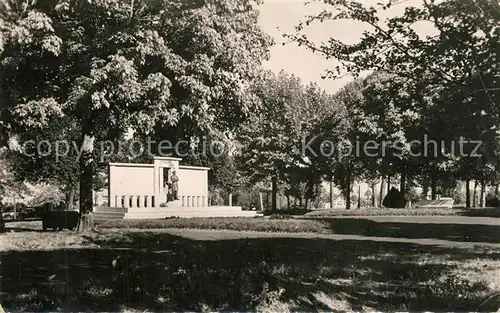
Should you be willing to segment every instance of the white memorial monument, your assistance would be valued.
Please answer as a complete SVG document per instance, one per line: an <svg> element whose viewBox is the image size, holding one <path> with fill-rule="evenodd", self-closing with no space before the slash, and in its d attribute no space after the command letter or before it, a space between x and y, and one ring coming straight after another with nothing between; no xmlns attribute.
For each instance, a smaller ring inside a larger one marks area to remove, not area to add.
<svg viewBox="0 0 500 313"><path fill-rule="evenodd" d="M155 157L152 164L120 163L110 163L108 175L108 207L99 206L94 208L95 219L127 219L158 218L175 216L184 217L249 216L256 216L256 211L242 211L241 207L227 206L208 206L208 172L210 168L180 165L181 158L165 157Z"/></svg>

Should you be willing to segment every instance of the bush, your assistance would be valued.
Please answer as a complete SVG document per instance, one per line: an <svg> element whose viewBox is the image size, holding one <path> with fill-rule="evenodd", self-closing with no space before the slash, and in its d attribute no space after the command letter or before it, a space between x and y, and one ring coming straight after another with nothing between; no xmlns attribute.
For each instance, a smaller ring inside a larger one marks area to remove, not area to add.
<svg viewBox="0 0 500 313"><path fill-rule="evenodd" d="M393 187L384 198L383 201L383 205L388 208L405 208L407 202L405 199L403 194L397 189Z"/></svg>
<svg viewBox="0 0 500 313"><path fill-rule="evenodd" d="M458 186L454 189L452 198L453 198L455 205L461 205L465 204L466 200L466 191L464 187L462 186Z"/></svg>
<svg viewBox="0 0 500 313"><path fill-rule="evenodd" d="M178 216L169 216L171 217L166 217L161 220L176 219L181 218Z"/></svg>
<svg viewBox="0 0 500 313"><path fill-rule="evenodd" d="M13 212L14 210L14 204L3 204L1 210L2 208L2 212ZM17 203L16 206L16 211L18 211L18 212L27 208L26 204L22 203Z"/></svg>
<svg viewBox="0 0 500 313"><path fill-rule="evenodd" d="M269 219L293 219L294 217L290 215L278 214L273 214L269 216Z"/></svg>
<svg viewBox="0 0 500 313"><path fill-rule="evenodd" d="M486 207L499 207L500 205L500 198L494 194L490 193L489 192L486 196L486 200L485 203Z"/></svg>
<svg viewBox="0 0 500 313"><path fill-rule="evenodd" d="M259 192L257 189L249 188L240 188L235 194L235 201L238 206L240 206L245 210L250 210L253 208L259 208L260 206L259 201Z"/></svg>

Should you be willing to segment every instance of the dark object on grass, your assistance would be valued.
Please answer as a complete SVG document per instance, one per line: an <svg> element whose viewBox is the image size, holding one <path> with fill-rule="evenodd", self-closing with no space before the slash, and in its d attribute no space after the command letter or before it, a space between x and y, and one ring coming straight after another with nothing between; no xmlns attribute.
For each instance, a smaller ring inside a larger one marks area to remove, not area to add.
<svg viewBox="0 0 500 313"><path fill-rule="evenodd" d="M488 207L500 207L500 199L499 197L491 193L486 196L485 206Z"/></svg>
<svg viewBox="0 0 500 313"><path fill-rule="evenodd" d="M43 230L51 229L56 230L60 230L65 229L74 230L78 225L79 218L80 214L76 211L50 211L52 212L47 212L42 215L42 226Z"/></svg>
<svg viewBox="0 0 500 313"><path fill-rule="evenodd" d="M387 207L388 208L405 208L407 202L402 193L397 189L393 187L392 187L388 193L384 198L383 202L383 206Z"/></svg>

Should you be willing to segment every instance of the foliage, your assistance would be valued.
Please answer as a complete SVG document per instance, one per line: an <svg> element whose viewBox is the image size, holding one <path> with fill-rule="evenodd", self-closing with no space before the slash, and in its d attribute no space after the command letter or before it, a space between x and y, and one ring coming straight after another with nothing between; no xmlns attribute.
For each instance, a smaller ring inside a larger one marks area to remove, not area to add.
<svg viewBox="0 0 500 313"><path fill-rule="evenodd" d="M485 206L488 207L500 207L500 200L499 196L491 193L488 193L486 196Z"/></svg>
<svg viewBox="0 0 500 313"><path fill-rule="evenodd" d="M260 201L259 194L260 190L257 188L253 187L244 187L238 189L235 195L236 201L235 200L236 205L240 206L245 210L249 210L254 208L256 209L260 209Z"/></svg>
<svg viewBox="0 0 500 313"><path fill-rule="evenodd" d="M407 4L402 14L394 14L383 21L379 16L381 12L401 4L391 0L373 6L355 1L328 1L326 10L311 16L296 26L296 33L284 35L301 45L330 59L338 60L338 66L326 70L325 78L338 78L348 74L355 76L368 71L372 74L347 86L337 95L350 103L346 105L344 118L327 120L324 129L337 128L338 132L331 136L335 142L356 140L362 144L369 139L379 142L399 140L398 156L394 157L394 149L390 149L387 157L371 157L347 158L342 162L323 162L323 172L330 174L337 168L337 176L354 178L360 176L394 175L399 172L404 189L407 176L411 179L424 178L431 181L433 197L438 191L437 184L446 178L494 182L498 181L500 134L498 129L500 86L500 70L498 56L500 33L500 6L497 1L448 0L444 1L423 1L422 6ZM334 38L318 43L311 40L306 31L312 24L347 19L369 26L359 42L351 44L344 43ZM481 157L472 156L473 147L467 144L463 147L464 153L458 153L458 144L462 139L482 141L481 147L477 152ZM414 26L419 23L431 27L433 34L420 34ZM342 182L344 194L349 191L350 181ZM437 142L429 151L424 139ZM343 131L337 126L342 120L346 120ZM349 130L349 122L357 126Z"/></svg>
<svg viewBox="0 0 500 313"><path fill-rule="evenodd" d="M72 123L64 130L77 132L82 153L79 163L81 211L91 210L94 166L93 154L97 140L116 140L131 127L142 134L151 134L158 128L170 126L182 130L197 129L199 134L225 131L241 122L257 103L248 91L252 79L257 75L262 60L266 58L270 41L257 25L257 12L247 0L234 1L216 0L207 2L161 1L137 1L133 2L113 1L62 0L58 1L30 1L21 6L8 5L2 13L0 58L1 64L0 73L2 90L1 123L11 133L33 133L46 129L54 119L67 117Z"/></svg>
<svg viewBox="0 0 500 313"><path fill-rule="evenodd" d="M402 193L398 190L396 188L392 187L391 189L385 197L383 201L383 205L388 208L405 208L407 202L405 198L403 193Z"/></svg>
<svg viewBox="0 0 500 313"><path fill-rule="evenodd" d="M48 204L55 206L59 205L60 202L65 201L65 196L57 186L46 184L44 184L37 187L33 194L33 196L29 203L30 207L39 207Z"/></svg>
<svg viewBox="0 0 500 313"><path fill-rule="evenodd" d="M262 104L261 108L253 114L237 133L238 141L242 144L238 156L238 161L244 174L249 178L250 182L264 181L270 179L283 184L285 194L301 199L313 199L318 196L315 188L320 182L320 177L314 165L307 159L302 151L303 142L310 134L314 127L327 113L331 105L331 97L321 90L314 84L304 86L298 77L286 74L282 70L279 74L265 73L259 82L254 88ZM273 193L277 193L278 186L274 186Z"/></svg>

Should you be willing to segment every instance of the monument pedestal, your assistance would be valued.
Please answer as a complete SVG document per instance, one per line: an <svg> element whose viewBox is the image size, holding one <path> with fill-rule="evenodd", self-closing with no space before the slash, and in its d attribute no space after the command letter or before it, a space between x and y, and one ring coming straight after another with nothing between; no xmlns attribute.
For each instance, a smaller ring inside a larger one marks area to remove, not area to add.
<svg viewBox="0 0 500 313"><path fill-rule="evenodd" d="M167 202L167 207L172 208L181 208L182 206L181 200L175 200Z"/></svg>

